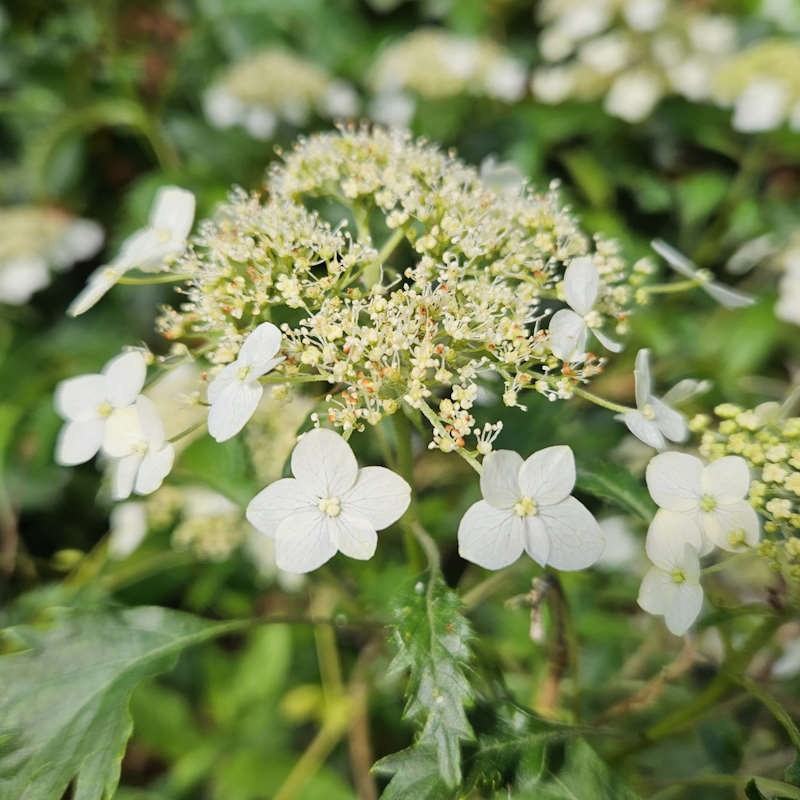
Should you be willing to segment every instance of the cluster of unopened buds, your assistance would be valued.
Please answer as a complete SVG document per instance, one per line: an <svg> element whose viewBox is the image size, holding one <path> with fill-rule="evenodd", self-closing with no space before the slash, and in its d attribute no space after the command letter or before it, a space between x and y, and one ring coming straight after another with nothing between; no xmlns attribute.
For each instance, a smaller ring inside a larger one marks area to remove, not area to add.
<svg viewBox="0 0 800 800"><path fill-rule="evenodd" d="M685 380L663 398L654 395L647 349L636 356L634 407L607 401L583 389L605 362L588 349L593 338L614 354L638 294L659 289L633 280L613 243L596 237L592 245L553 193L537 194L525 187L495 191L474 169L402 133L360 128L305 139L269 173L269 198L237 192L189 242L194 205L191 194L173 186L160 191L149 225L125 243L117 260L97 271L70 310L81 314L135 266L183 284L181 306L163 309L158 326L173 346L163 358L133 350L113 359L100 374L67 379L56 390L56 407L65 420L56 457L63 465L86 462L100 452L110 467L113 499L154 492L169 473L176 451L149 395L173 364L198 363L201 378L192 402L207 409L207 431L219 443L238 435L252 419L269 385L283 397L308 385L327 386L321 409L310 414L314 428L299 438L290 459L293 477L273 481L248 504L245 516L255 528L274 539L277 567L296 574L314 570L339 552L358 560L372 557L381 531L402 518L410 503L410 477L379 466L358 467L349 436L394 415L417 417L430 425L432 447L460 454L479 474L483 499L467 509L457 532L461 556L490 570L508 566L525 551L538 564L564 570L584 569L602 556L604 536L590 511L572 495L576 464L569 446L548 447L527 457L494 447L501 423L478 424L471 413L483 390L500 383L505 404L517 407L523 391L555 400L579 396L609 409L644 443L660 450L689 436L686 419L672 407L703 387ZM646 609L663 613L648 588L667 576L672 593L696 586L693 563L713 545L729 550L752 545L758 538L758 517L743 499L751 483L746 468L735 467L735 497L720 491L717 473L732 461L684 470L698 485L677 491L671 465L693 456L669 453L655 458L647 478L660 510L647 537L655 571L646 578L640 601ZM659 249L690 287L699 286L728 306L743 305L749 299L715 283L662 244ZM666 621L673 631L683 632L699 610L696 590L688 601L675 604ZM339 217L329 221L307 210L303 201L321 197L340 203ZM682 547L663 550L665 533L681 525ZM144 390L148 363L158 367L151 384Z"/></svg>

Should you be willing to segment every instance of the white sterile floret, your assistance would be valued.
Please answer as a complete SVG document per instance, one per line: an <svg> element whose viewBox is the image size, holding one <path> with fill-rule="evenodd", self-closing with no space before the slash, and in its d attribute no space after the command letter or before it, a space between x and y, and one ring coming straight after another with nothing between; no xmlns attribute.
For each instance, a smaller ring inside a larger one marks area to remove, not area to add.
<svg viewBox="0 0 800 800"><path fill-rule="evenodd" d="M174 447L165 441L163 425L155 405L144 395L138 397L135 405L120 410L110 417L106 429L103 444L103 452L111 457L112 497L116 500L124 500L133 493L141 495L149 494L157 490L172 467L174 456Z"/></svg>
<svg viewBox="0 0 800 800"><path fill-rule="evenodd" d="M208 419L209 434L219 442L229 439L240 431L255 412L263 393L259 378L283 361L283 357L276 357L281 345L281 331L271 323L261 323L245 340L235 361L224 368L208 386L208 399L211 406Z"/></svg>
<svg viewBox="0 0 800 800"><path fill-rule="evenodd" d="M461 520L458 532L459 552L462 557L488 569L499 569L515 562L524 551L542 566L549 565L561 570L577 570L585 568L596 562L603 553L604 541L599 525L586 507L570 495L575 482L575 465L573 453L568 446L554 446L535 452L525 462L517 452L501 450L490 453L484 460L480 484L484 499L472 505Z"/></svg>
<svg viewBox="0 0 800 800"><path fill-rule="evenodd" d="M390 526L404 514L410 502L410 487L401 477L383 467L359 468L352 450L342 437L330 430L316 428L303 436L292 453L291 467L294 478L281 479L267 486L248 505L246 515L252 525L275 540L277 566L287 572L304 573L317 569L339 551L352 558L367 560L375 553L378 531Z"/></svg>
<svg viewBox="0 0 800 800"><path fill-rule="evenodd" d="M668 265L680 274L698 282L698 286L724 307L731 309L749 306L755 302L754 298L713 281L710 273L697 269L690 260L662 240L654 240L650 244L656 252L667 261Z"/></svg>
<svg viewBox="0 0 800 800"><path fill-rule="evenodd" d="M736 130L747 133L766 131L780 127L784 120L791 95L790 88L786 82L770 77L756 78L747 85L735 99L732 127Z"/></svg>
<svg viewBox="0 0 800 800"><path fill-rule="evenodd" d="M107 363L100 374L81 375L61 382L56 388L54 402L57 413L66 421L59 434L56 449L56 461L63 465L76 465L90 460L98 451L103 443L108 421L116 412L134 404L144 384L146 373L146 363L140 352L130 352L118 356Z"/></svg>
<svg viewBox="0 0 800 800"><path fill-rule="evenodd" d="M637 600L640 607L650 614L664 616L667 627L673 634L680 636L685 633L700 613L703 600L703 590L699 583L700 567L697 551L683 540L678 529L671 529L664 527L656 535L648 536L646 549L647 555L654 564L644 576Z"/></svg>
<svg viewBox="0 0 800 800"><path fill-rule="evenodd" d="M585 353L589 330L608 349L615 353L621 351L621 345L598 330L603 318L598 313L593 311L600 289L600 278L596 265L590 256L575 258L566 270L563 284L564 296L570 309L561 309L554 314L549 325L550 340L552 352L564 362L582 358Z"/></svg>
<svg viewBox="0 0 800 800"><path fill-rule="evenodd" d="M158 271L167 262L182 252L194 220L195 198L191 192L174 186L161 187L156 196L147 226L133 234L124 242L117 258L109 264L99 268L90 276L86 286L68 307L67 313L73 316L83 314L97 303L128 270L136 268L146 271Z"/></svg>
<svg viewBox="0 0 800 800"><path fill-rule="evenodd" d="M604 104L605 111L612 116L618 117L630 123L640 122L646 118L663 95L663 85L656 74L646 69L639 69L623 72L615 79L606 96Z"/></svg>
<svg viewBox="0 0 800 800"><path fill-rule="evenodd" d="M667 446L666 440L681 442L688 437L688 427L685 417L652 393L652 385L649 362L649 350L641 349L637 354L634 373L637 410L624 413L620 417L634 436L654 448L661 450Z"/></svg>
<svg viewBox="0 0 800 800"><path fill-rule="evenodd" d="M697 457L685 453L667 452L655 456L647 466L646 479L650 494L660 509L651 523L647 537L665 535L663 531L670 531L692 546L701 554L708 552L715 546L728 551L738 551L756 545L760 538L759 521L755 510L746 500L751 482L750 472L746 461L738 456L726 456L706 465Z"/></svg>

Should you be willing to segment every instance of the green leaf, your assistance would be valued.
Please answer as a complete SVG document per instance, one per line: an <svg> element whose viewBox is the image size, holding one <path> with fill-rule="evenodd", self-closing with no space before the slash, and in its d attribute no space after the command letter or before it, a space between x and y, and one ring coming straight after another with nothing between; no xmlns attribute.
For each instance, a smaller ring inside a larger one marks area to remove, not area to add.
<svg viewBox="0 0 800 800"><path fill-rule="evenodd" d="M565 743L564 757L557 770L552 767L543 774L542 780L529 785L531 793L518 794L520 800L579 800L639 800L638 796L603 762L587 742L581 738Z"/></svg>
<svg viewBox="0 0 800 800"><path fill-rule="evenodd" d="M581 490L597 498L608 502L625 511L631 512L647 523L651 521L655 513L656 508L645 487L627 469L606 462L581 466L578 471L576 486Z"/></svg>
<svg viewBox="0 0 800 800"><path fill-rule="evenodd" d="M749 781L745 789L745 793L749 800L800 800L800 788L788 784L781 781L760 777L755 777Z"/></svg>
<svg viewBox="0 0 800 800"><path fill-rule="evenodd" d="M698 224L709 216L723 199L730 183L730 178L723 173L712 171L706 171L693 174L681 180L676 186L677 200L683 224L690 226Z"/></svg>
<svg viewBox="0 0 800 800"><path fill-rule="evenodd" d="M420 581L406 597L406 603L397 609L394 636L397 653L390 666L390 674L409 672L404 717L416 723L421 729L415 746L406 751L403 759L379 762L383 771L394 765L404 774L396 774L394 781L404 785L422 768L412 767L416 752L422 760L428 760L431 751L436 754L438 772L446 786L457 786L461 780L460 741L475 738L465 711L473 702L473 692L466 674L471 657L469 643L472 633L468 622L460 611L460 599L437 575L426 588Z"/></svg>
<svg viewBox="0 0 800 800"><path fill-rule="evenodd" d="M66 617L47 631L18 627L14 632L25 637L30 649L0 657L0 796L17 800L59 800L74 779L73 800L105 800L113 795L120 777L120 762L133 727L128 708L133 689L143 680L171 668L180 652L187 647L214 637L231 629L231 624L213 624L184 613L156 607L142 607L134 609L88 612Z"/></svg>
<svg viewBox="0 0 800 800"><path fill-rule="evenodd" d="M381 800L405 800L412 797L416 800L445 800L453 794L446 786L439 771L439 761L435 746L420 744L381 759L373 768L377 773L394 775L381 796Z"/></svg>

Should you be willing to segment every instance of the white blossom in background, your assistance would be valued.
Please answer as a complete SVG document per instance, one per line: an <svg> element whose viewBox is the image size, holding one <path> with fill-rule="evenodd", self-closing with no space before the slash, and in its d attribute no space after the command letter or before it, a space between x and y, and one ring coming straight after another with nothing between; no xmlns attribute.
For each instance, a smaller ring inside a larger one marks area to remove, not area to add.
<svg viewBox="0 0 800 800"><path fill-rule="evenodd" d="M612 84L604 101L604 108L607 113L631 123L640 122L649 116L656 104L661 98L663 94L663 88L661 82L656 74L646 69L640 69L621 73Z"/></svg>
<svg viewBox="0 0 800 800"><path fill-rule="evenodd" d="M775 307L776 316L783 321L800 325L800 245L796 244L780 254L779 261L784 270L778 284L778 301Z"/></svg>
<svg viewBox="0 0 800 800"><path fill-rule="evenodd" d="M127 271L136 268L149 272L160 270L185 249L187 237L193 224L195 209L195 196L189 191L173 186L159 188L151 211L148 225L125 240L116 259L109 264L98 268L89 278L86 286L68 307L67 313L74 317L83 314L96 304L116 283Z"/></svg>
<svg viewBox="0 0 800 800"><path fill-rule="evenodd" d="M667 628L678 637L684 635L700 613L703 600L703 591L700 585L700 566L698 552L683 540L679 530L664 528L647 539L646 552L653 565L645 575L641 585L637 601L641 608L651 614L664 616Z"/></svg>
<svg viewBox="0 0 800 800"><path fill-rule="evenodd" d="M598 568L613 571L621 570L626 571L633 570L641 560L641 545L639 539L632 530L631 521L629 517L619 515L598 519L605 545L602 557L594 564Z"/></svg>
<svg viewBox="0 0 800 800"><path fill-rule="evenodd" d="M387 91L376 95L371 101L368 108L368 114L370 118L390 128L404 129L408 128L413 118L416 108L416 101L407 93L396 91Z"/></svg>
<svg viewBox="0 0 800 800"><path fill-rule="evenodd" d="M590 330L605 347L613 352L620 352L622 346L598 330L604 319L593 310L598 298L600 287L600 277L592 257L582 257L574 260L566 269L563 285L565 299L570 308L557 311L550 320L549 331L552 352L559 358L565 361L582 358L585 352Z"/></svg>
<svg viewBox="0 0 800 800"><path fill-rule="evenodd" d="M710 272L697 269L690 260L662 240L653 240L650 245L660 256L665 259L670 267L680 274L698 282L699 287L725 308L732 309L754 305L755 299L745 294L713 281Z"/></svg>
<svg viewBox="0 0 800 800"><path fill-rule="evenodd" d="M103 453L113 459L110 464L112 497L116 500L124 500L133 493L141 495L150 494L159 488L172 467L174 459L174 447L165 441L163 425L155 405L147 397L140 395L134 405L120 410L111 416L107 424L103 442Z"/></svg>
<svg viewBox="0 0 800 800"><path fill-rule="evenodd" d="M575 86L575 72L567 67L554 66L552 67L542 67L536 70L531 79L531 90L534 96L543 103L556 104L563 102L570 96Z"/></svg>
<svg viewBox="0 0 800 800"><path fill-rule="evenodd" d="M64 272L75 263L87 260L97 253L103 242L103 229L94 221L73 217L59 209L29 205L0 207L0 302L18 306L27 303L34 293L50 285L51 271Z"/></svg>
<svg viewBox="0 0 800 800"><path fill-rule="evenodd" d="M293 478L284 478L269 485L253 498L247 508L247 520L262 533L275 539L275 561L280 569L297 573L312 572L339 552L350 557L364 560L373 557L378 540L377 531L387 528L403 516L411 499L411 488L402 478L384 467L359 467L353 452L342 437L330 430L316 429L305 434L294 449L291 462Z"/></svg>
<svg viewBox="0 0 800 800"><path fill-rule="evenodd" d="M747 133L760 132L775 129L783 123L785 117L790 95L789 89L785 82L772 78L755 78L735 99L732 123L734 129Z"/></svg>
<svg viewBox="0 0 800 800"><path fill-rule="evenodd" d="M511 197L516 197L522 194L527 179L512 162L502 162L493 154L485 157L480 164L479 173L481 180L490 188L499 194Z"/></svg>
<svg viewBox="0 0 800 800"><path fill-rule="evenodd" d="M144 539L148 530L148 523L145 505L141 502L134 501L117 504L110 513L110 530L107 548L108 556L113 559L118 560L124 559L135 551Z"/></svg>
<svg viewBox="0 0 800 800"><path fill-rule="evenodd" d="M659 509L649 528L648 537L662 537L667 530L692 546L700 554L708 553L715 545L723 550L735 552L757 544L760 537L760 523L755 510L746 500L752 482L747 461L738 456L726 456L706 465L699 458L685 453L667 452L655 456L648 465L646 475L648 489Z"/></svg>
<svg viewBox="0 0 800 800"><path fill-rule="evenodd" d="M219 442L229 439L240 431L255 412L263 393L259 378L271 370L285 359L277 356L281 343L281 331L272 323L262 323L245 339L235 361L225 366L208 386L208 400L211 405L208 418L208 427L210 435Z"/></svg>
<svg viewBox="0 0 800 800"><path fill-rule="evenodd" d="M649 350L643 348L637 352L634 374L637 410L627 412L619 416L633 435L646 444L659 450L665 449L668 441L683 442L688 436L688 426L684 415L674 410L663 400L652 393L652 382L650 373Z"/></svg>
<svg viewBox="0 0 800 800"><path fill-rule="evenodd" d="M517 452L505 450L494 451L485 458L480 482L483 499L472 505L461 520L458 531L459 553L463 558L488 569L499 569L516 561L524 551L540 565L549 565L561 570L577 570L585 568L596 562L603 553L604 542L599 525L586 507L570 495L575 483L575 465L573 453L568 446L554 446L535 452L525 462Z"/></svg>
<svg viewBox="0 0 800 800"><path fill-rule="evenodd" d="M630 27L638 31L652 31L657 29L662 20L667 9L667 0L626 0L623 6L623 14Z"/></svg>
<svg viewBox="0 0 800 800"><path fill-rule="evenodd" d="M56 447L56 461L63 465L76 465L87 461L94 457L103 444L108 422L116 413L133 405L142 390L146 375L146 361L140 352L132 351L118 356L107 363L101 373L77 376L58 383L55 393L54 402L57 413L66 421L59 434Z"/></svg>

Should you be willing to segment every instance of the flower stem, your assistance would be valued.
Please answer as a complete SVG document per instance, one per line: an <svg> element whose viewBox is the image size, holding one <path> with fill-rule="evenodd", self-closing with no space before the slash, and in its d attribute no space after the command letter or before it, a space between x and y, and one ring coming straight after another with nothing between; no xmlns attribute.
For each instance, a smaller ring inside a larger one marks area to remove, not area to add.
<svg viewBox="0 0 800 800"><path fill-rule="evenodd" d="M682 292L695 288L703 284L701 281L694 279L689 279L681 281L675 281L667 283L642 286L640 290L648 294L662 294Z"/></svg>
<svg viewBox="0 0 800 800"><path fill-rule="evenodd" d="M184 274L169 274L160 276L146 277L130 277L122 276L116 282L121 285L152 285L178 282L187 280L192 276Z"/></svg>
<svg viewBox="0 0 800 800"><path fill-rule="evenodd" d="M412 488L412 493L409 507L401 521L404 535L404 543L407 559L414 572L419 572L423 565L421 548L412 526L414 521L418 520L418 510L415 493L413 470L412 431L408 419L401 409L392 416L395 435L395 460L398 472Z"/></svg>
<svg viewBox="0 0 800 800"><path fill-rule="evenodd" d="M440 434L444 438L448 438L447 433L435 412L424 401L420 400L418 408L423 415ZM481 463L462 448L456 448L456 452L480 475L482 473Z"/></svg>
<svg viewBox="0 0 800 800"><path fill-rule="evenodd" d="M578 387L574 387L574 394L597 405L612 411L622 414L637 410L636 409L607 400Z"/></svg>

